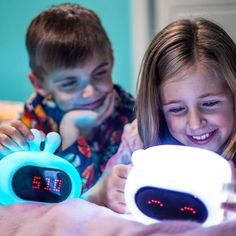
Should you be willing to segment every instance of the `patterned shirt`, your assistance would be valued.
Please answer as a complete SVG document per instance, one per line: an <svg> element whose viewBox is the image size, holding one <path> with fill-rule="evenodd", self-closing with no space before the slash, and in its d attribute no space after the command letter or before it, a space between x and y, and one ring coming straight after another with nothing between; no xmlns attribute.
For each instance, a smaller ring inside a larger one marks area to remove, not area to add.
<svg viewBox="0 0 236 236"><path fill-rule="evenodd" d="M63 151L59 150L55 154L67 160L75 166L82 178L82 192L86 191L94 185L103 172L107 162L112 155L116 153L120 144L123 131L124 125L131 122L135 119L134 106L134 98L120 87L117 85L113 85L117 95L115 105L114 111L111 116L104 121L100 126L96 127L93 133L86 139L80 135L74 143ZM53 100L43 97L38 94L34 94L25 105L23 113L20 118L28 127L41 130L46 134L53 131L59 132L59 126L63 116L63 112L59 108L54 102Z"/></svg>

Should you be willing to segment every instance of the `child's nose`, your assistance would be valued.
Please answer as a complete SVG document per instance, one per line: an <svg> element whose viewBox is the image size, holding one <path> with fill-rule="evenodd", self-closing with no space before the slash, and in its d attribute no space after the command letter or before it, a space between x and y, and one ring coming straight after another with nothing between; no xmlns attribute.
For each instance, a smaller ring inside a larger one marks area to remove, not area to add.
<svg viewBox="0 0 236 236"><path fill-rule="evenodd" d="M85 97L90 97L95 96L96 90L92 84L87 84L83 91L82 96Z"/></svg>
<svg viewBox="0 0 236 236"><path fill-rule="evenodd" d="M188 116L187 124L190 129L192 130L196 130L203 127L206 123L206 121L204 117L201 112L194 110L193 111L189 111Z"/></svg>

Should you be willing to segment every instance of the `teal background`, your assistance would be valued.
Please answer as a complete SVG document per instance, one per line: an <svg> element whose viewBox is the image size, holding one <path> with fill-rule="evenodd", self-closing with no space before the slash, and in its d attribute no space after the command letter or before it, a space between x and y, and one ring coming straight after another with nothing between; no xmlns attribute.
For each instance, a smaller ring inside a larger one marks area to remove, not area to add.
<svg viewBox="0 0 236 236"><path fill-rule="evenodd" d="M61 3L66 1L52 0L42 0L38 1L26 0L9 0L7 1L0 1L0 85L0 100L25 101L33 91L27 75L30 70L28 64L28 58L25 46L25 36L27 28L32 19L40 12L49 7L55 4ZM69 1L79 3L86 7L90 8L95 11L100 18L111 40L114 50L115 62L113 72L113 80L130 92L132 91L132 77L131 46L131 8L130 0L79 0L75 1Z"/></svg>

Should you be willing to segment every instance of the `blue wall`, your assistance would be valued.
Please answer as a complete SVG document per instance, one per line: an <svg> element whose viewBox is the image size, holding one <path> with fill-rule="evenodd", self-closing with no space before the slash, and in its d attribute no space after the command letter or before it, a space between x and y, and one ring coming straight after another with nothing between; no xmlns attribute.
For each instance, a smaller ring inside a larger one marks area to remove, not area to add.
<svg viewBox="0 0 236 236"><path fill-rule="evenodd" d="M28 58L25 47L25 36L26 30L31 20L41 11L55 4L64 2L65 1L53 0L42 0L38 1L26 0L9 0L7 1L0 1L0 68L0 100L25 101L32 92L33 91L27 76L29 71L28 62ZM76 1L70 1L79 3L86 7L90 8L96 12L100 18L112 42L115 57L115 61L113 73L113 80L124 87L129 91L132 91L131 66L131 31L130 0L78 0Z"/></svg>

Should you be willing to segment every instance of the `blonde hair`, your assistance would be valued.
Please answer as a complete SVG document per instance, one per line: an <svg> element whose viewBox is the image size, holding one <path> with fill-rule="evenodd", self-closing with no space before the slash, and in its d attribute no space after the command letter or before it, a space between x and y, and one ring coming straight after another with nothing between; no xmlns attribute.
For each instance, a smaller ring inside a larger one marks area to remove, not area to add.
<svg viewBox="0 0 236 236"><path fill-rule="evenodd" d="M139 132L145 148L162 143L166 132L168 132L167 126L162 112L160 100L160 87L163 81L179 73L182 73L198 62L202 65L217 73L221 73L236 101L236 47L234 42L226 32L218 25L208 20L202 18L198 18L194 20L184 19L172 22L157 34L149 46L144 56L140 70L137 88L137 115ZM234 128L231 136L222 153L227 159L232 159L236 151L236 128Z"/></svg>

